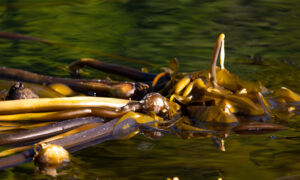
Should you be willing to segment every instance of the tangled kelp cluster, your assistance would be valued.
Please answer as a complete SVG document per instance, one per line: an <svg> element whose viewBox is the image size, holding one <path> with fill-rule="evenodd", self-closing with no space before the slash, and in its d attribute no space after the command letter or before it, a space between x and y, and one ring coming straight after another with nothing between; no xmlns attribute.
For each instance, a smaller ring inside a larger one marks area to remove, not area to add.
<svg viewBox="0 0 300 180"><path fill-rule="evenodd" d="M13 147L0 152L0 168L7 168L33 159L41 171L54 176L56 175L55 169L64 161L69 161L69 157L62 147L72 152L112 139L128 139L139 133L153 139L166 135L176 135L183 138L197 138L210 137L220 150L225 151L225 140L231 132L242 134L258 134L287 129L287 128L277 123L299 113L300 99L299 95L284 87L274 92L270 91L260 83L245 81L230 73L224 66L225 53L224 44L225 35L221 33L216 44L212 58L210 69L192 73L178 73L179 64L177 59L172 59L168 68L164 68L165 71L157 75L143 72L130 68L101 62L93 59L85 58L74 62L69 67L72 76L78 78L81 70L86 65L107 72L111 72L124 76L139 82L121 82L109 80L79 79L62 78L46 76L22 70L5 67L0 67L0 78L9 79L19 82L7 81L1 81L0 102L1 107L0 112L0 146ZM215 65L220 54L220 68ZM9 156L20 151L20 154ZM57 156L63 153L63 157Z"/></svg>

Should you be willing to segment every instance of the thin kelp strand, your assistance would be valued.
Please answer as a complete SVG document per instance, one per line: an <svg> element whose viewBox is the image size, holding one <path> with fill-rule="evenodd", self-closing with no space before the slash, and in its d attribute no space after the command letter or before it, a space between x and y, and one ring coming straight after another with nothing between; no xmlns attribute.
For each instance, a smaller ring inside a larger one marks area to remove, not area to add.
<svg viewBox="0 0 300 180"><path fill-rule="evenodd" d="M1 132L6 131L13 130L18 131L16 130L32 129L38 127L44 126L55 123L56 122L44 122L42 123L30 123L22 124L14 126L0 126L0 131L3 131Z"/></svg>
<svg viewBox="0 0 300 180"><path fill-rule="evenodd" d="M220 59L220 63L221 69L225 69L224 65L225 59L225 41L223 38L221 46ZM225 39L225 34L224 37Z"/></svg>
<svg viewBox="0 0 300 180"><path fill-rule="evenodd" d="M24 125L19 126L20 129L32 129L38 127L49 125L54 123L56 122L44 122L40 123L36 123Z"/></svg>
<svg viewBox="0 0 300 180"><path fill-rule="evenodd" d="M224 40L225 36L223 33L221 34L220 34L216 43L213 53L211 61L210 70L210 80L214 87L217 85L216 74L216 64L219 54L222 42Z"/></svg>
<svg viewBox="0 0 300 180"><path fill-rule="evenodd" d="M155 78L155 74L147 73L128 67L109 63L106 63L95 59L87 58L83 58L77 61L76 61L69 65L69 70L70 68L71 73L77 76L79 72L84 66L88 66L104 72L116 74L132 79L138 81L151 81Z"/></svg>
<svg viewBox="0 0 300 180"><path fill-rule="evenodd" d="M90 108L85 108L81 109L78 109L61 111L53 112L32 113L15 114L5 115L0 115L0 121L56 121L60 120L76 118L81 117L83 117L91 114L91 112L92 112ZM1 122L0 123L1 126Z"/></svg>
<svg viewBox="0 0 300 180"><path fill-rule="evenodd" d="M166 72L162 72L155 76L154 80L153 78L152 87L155 87L159 80L163 77L167 75L167 73Z"/></svg>
<svg viewBox="0 0 300 180"><path fill-rule="evenodd" d="M120 117L126 113L128 112L128 111L121 109L122 110L117 110L105 108L91 108L93 116L97 116L105 118L115 118Z"/></svg>
<svg viewBox="0 0 300 180"><path fill-rule="evenodd" d="M27 150L33 148L33 145L29 145L25 146L17 147L5 150L0 152L0 157L3 157L8 156L12 154Z"/></svg>
<svg viewBox="0 0 300 180"><path fill-rule="evenodd" d="M35 129L18 132L19 133L1 135L0 138L0 145L14 144L22 142L26 142L41 138L48 137L54 135L58 133L62 133L67 130L73 128L77 127L84 124L101 122L104 121L100 118L91 117L87 117L85 118L80 118L67 120L46 126L40 127Z"/></svg>

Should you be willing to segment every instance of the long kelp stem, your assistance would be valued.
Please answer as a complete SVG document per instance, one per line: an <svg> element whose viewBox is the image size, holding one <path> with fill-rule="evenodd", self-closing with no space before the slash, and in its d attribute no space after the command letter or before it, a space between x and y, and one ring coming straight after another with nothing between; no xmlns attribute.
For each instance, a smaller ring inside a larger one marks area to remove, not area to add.
<svg viewBox="0 0 300 180"><path fill-rule="evenodd" d="M0 114L5 113L14 112L14 113L30 111L30 112L47 110L49 111L60 108L63 109L71 108L73 110L67 110L55 112L35 113L14 114L4 115L0 115L0 124L1 126L1 121L22 121L26 120L43 121L68 119L72 118L85 116L90 115L106 118L116 118L121 116L130 111L139 112L143 111L146 112L153 112L157 114L164 114L168 112L169 106L167 102L163 96L158 93L149 93L140 101L131 101L119 99L109 98L102 98L84 97L88 99L86 100L92 99L91 101L95 102L95 99L103 99L99 101L105 104L96 107L94 103L89 106L89 104L84 107L89 107L91 108L73 109L77 106L81 106L83 101L75 101L74 99L80 97L64 98L55 98L51 98L47 100L43 99L35 99L24 100L6 101L0 102L0 105L14 105L18 104L17 108L8 109L2 113L0 109ZM119 103L126 102L126 104L118 108L116 105L109 105L107 101ZM12 123L12 122L2 122L3 123ZM61 105L67 107L58 107ZM11 102L10 104L7 102Z"/></svg>
<svg viewBox="0 0 300 180"><path fill-rule="evenodd" d="M7 122L18 121L55 121L69 119L82 117L89 116L96 116L104 118L116 118L121 116L130 111L131 109L127 108L127 109L105 108L84 108L82 109L78 109L53 112L32 113L14 114L4 115L0 115L0 125L4 125L1 123ZM17 126L21 124L11 124L10 126ZM5 126L9 126L5 124L4 124Z"/></svg>
<svg viewBox="0 0 300 180"><path fill-rule="evenodd" d="M52 98L29 99L22 100L0 101L0 114L7 114L24 113L29 112L56 111L61 110L74 109L92 107L100 107L115 108L119 108L124 106L131 101L128 100L112 98L100 97L92 97L81 96L77 97Z"/></svg>
<svg viewBox="0 0 300 180"><path fill-rule="evenodd" d="M87 93L90 92L94 92L100 95L109 95L115 97L123 98L127 98L139 96L144 95L147 90L148 90L149 86L143 83L123 82L116 82L100 80L85 80L65 78L59 78L48 76L38 74L18 69L11 68L5 67L0 67L0 77L3 78L11 79L15 80L28 82L42 84L60 83L65 84L69 86L76 91Z"/></svg>
<svg viewBox="0 0 300 180"><path fill-rule="evenodd" d="M211 74L210 80L214 87L218 86L217 85L216 74L216 65L219 54L221 47L223 41L224 41L225 36L222 32L222 34L220 34L216 43L213 53L211 61L210 72L210 76Z"/></svg>
<svg viewBox="0 0 300 180"><path fill-rule="evenodd" d="M23 131L17 133L11 134L5 134L0 136L0 145L14 144L18 143L22 143L42 138L51 136L57 134L62 133L67 130L80 126L84 124L93 123L97 123L102 122L104 121L100 118L89 117L85 118L80 118L67 120L53 124L46 126L40 127L35 129Z"/></svg>
<svg viewBox="0 0 300 180"><path fill-rule="evenodd" d="M111 135L112 132L114 128L114 126L118 119L116 119L108 122L100 126L95 127L88 130L77 133L73 135L68 136L65 138L52 141L49 143L60 145L67 149L80 145L91 140L98 139L106 135Z"/></svg>
<svg viewBox="0 0 300 180"><path fill-rule="evenodd" d="M39 127L44 126L55 123L56 122L41 122L43 123L38 123L28 124L16 126L0 126L0 131L9 131L14 130L14 131L18 130L31 129Z"/></svg>
<svg viewBox="0 0 300 180"><path fill-rule="evenodd" d="M85 66L88 66L99 70L104 72L117 74L134 80L139 81L151 81L155 78L155 74L147 73L142 72L132 68L114 64L102 62L98 60L89 58L83 58L79 60L72 63L69 67L71 74L73 74L78 75L80 70L81 69Z"/></svg>
<svg viewBox="0 0 300 180"><path fill-rule="evenodd" d="M126 118L119 122L119 119L117 119L110 121L101 126L96 127L70 136L67 136L66 138L55 140L50 143L60 145L67 149L71 152L74 152L90 146L92 146L108 140L115 139L121 139L125 137L126 137L134 132L138 132L138 126L139 126L134 118Z"/></svg>
<svg viewBox="0 0 300 180"><path fill-rule="evenodd" d="M52 112L32 113L15 114L5 115L0 115L0 121L56 121L60 120L69 119L87 116L87 115L91 115L91 111L92 112L90 108L84 108L82 109L76 109L61 111L56 112Z"/></svg>

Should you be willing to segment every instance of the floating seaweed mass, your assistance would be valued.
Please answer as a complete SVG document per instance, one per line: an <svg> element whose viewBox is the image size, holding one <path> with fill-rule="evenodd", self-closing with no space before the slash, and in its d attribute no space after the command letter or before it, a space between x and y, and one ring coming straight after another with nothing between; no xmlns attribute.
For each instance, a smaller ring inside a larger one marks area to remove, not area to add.
<svg viewBox="0 0 300 180"><path fill-rule="evenodd" d="M62 163L70 160L68 152L73 152L103 142L114 139L123 140L128 139L139 133L151 139L161 137L165 134L176 135L185 139L206 137L211 138L213 142L221 151L225 151L225 140L230 133L245 134L263 134L288 129L282 125L278 124L278 120L286 120L294 115L299 114L300 100L300 95L284 87L274 92L270 91L260 83L241 80L238 76L232 74L224 67L225 53L224 45L225 41L225 34L220 34L213 52L210 69L191 73L178 73L179 62L176 58L172 59L168 68L164 68L164 72L157 74L146 73L130 68L114 64L105 63L94 59L84 58L74 62L69 67L71 75L79 77L81 69L87 66L103 71L121 75L138 82L122 82L107 80L98 80L61 78L42 75L22 70L5 67L0 67L0 78L7 80L0 82L0 106L0 145L13 146L1 152L0 169L6 168L33 160L41 172L49 175L56 176L56 170ZM16 34L1 34L7 38L22 39L41 42L40 39L31 38ZM220 56L220 69L216 64ZM100 97L88 97L92 94ZM6 81L9 79L17 82Z"/></svg>

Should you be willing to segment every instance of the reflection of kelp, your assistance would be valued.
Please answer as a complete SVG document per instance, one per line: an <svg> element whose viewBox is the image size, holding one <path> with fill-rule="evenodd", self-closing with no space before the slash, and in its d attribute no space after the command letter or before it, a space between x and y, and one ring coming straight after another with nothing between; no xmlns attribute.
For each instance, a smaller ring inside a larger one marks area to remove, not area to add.
<svg viewBox="0 0 300 180"><path fill-rule="evenodd" d="M51 77L11 68L1 67L0 75L5 78L28 82L42 84L38 88L48 96L53 92L58 93L58 98L49 98L10 100L0 102L0 121L23 121L19 123L3 124L3 134L0 138L0 145L13 145L18 147L1 152L1 156L6 156L21 151L25 152L12 156L6 157L0 161L0 168L7 168L23 162L29 161L33 155L37 156L43 149L45 143L59 145L72 152L106 141L114 139L122 140L130 138L139 133L153 139L158 138L166 134L175 134L185 139L210 137L214 143L220 150L225 151L225 140L231 132L242 134L262 134L287 129L283 126L275 123L277 119L286 119L298 113L300 99L299 95L286 88L282 88L272 93L259 83L244 81L224 68L225 53L224 44L225 35L221 33L216 44L212 58L210 70L206 70L193 73L178 73L178 64L177 59L171 60L169 68L164 68L165 71L156 76L128 68L101 62L93 59L82 59L73 63L69 67L73 73L78 74L85 65L102 70L130 76L129 78L148 81L153 79L152 83L132 82L119 82L108 80L97 80L62 78ZM87 121L70 119L88 116L97 116L105 119L105 123L89 119ZM103 94L110 97L59 97L63 96L77 96L76 90L87 95L96 95ZM216 63L220 53L221 68L217 68ZM112 97L135 98L139 101L113 98ZM158 91L170 99L168 99L157 93L149 93L154 90ZM56 85L44 86L51 83L61 83ZM141 92L148 94L141 99ZM17 85L12 87L23 87L21 82ZM33 151L32 147L38 147L41 149ZM47 125L35 122L46 121ZM21 124L28 121L28 126ZM3 81L4 87L7 81Z"/></svg>

